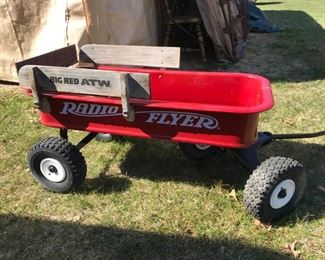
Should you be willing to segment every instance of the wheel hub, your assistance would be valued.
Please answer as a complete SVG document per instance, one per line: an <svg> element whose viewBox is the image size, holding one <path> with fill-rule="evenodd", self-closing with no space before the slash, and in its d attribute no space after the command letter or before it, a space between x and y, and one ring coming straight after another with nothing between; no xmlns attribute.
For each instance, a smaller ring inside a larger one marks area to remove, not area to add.
<svg viewBox="0 0 325 260"><path fill-rule="evenodd" d="M278 195L278 198L281 199L285 198L287 195L287 193L285 189L283 188L282 188Z"/></svg>
<svg viewBox="0 0 325 260"><path fill-rule="evenodd" d="M294 181L290 179L286 179L278 184L274 189L271 195L270 202L271 207L275 209L277 209L281 208L286 205L290 201L293 196L295 192L295 185Z"/></svg>
<svg viewBox="0 0 325 260"><path fill-rule="evenodd" d="M210 145L200 144L195 144L195 147L199 150L206 150L210 148L211 146Z"/></svg>
<svg viewBox="0 0 325 260"><path fill-rule="evenodd" d="M66 177L66 172L62 164L57 160L53 158L46 158L42 160L40 164L40 169L45 178L53 182L54 182L58 183L63 181Z"/></svg>
<svg viewBox="0 0 325 260"><path fill-rule="evenodd" d="M55 166L51 165L48 167L48 170L52 173L57 173L57 168Z"/></svg>

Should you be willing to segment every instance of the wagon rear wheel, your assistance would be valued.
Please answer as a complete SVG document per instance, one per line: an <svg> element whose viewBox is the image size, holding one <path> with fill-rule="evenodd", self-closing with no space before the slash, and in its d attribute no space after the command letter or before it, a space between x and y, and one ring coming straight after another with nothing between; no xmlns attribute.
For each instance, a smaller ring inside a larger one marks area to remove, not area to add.
<svg viewBox="0 0 325 260"><path fill-rule="evenodd" d="M85 159L77 148L66 140L58 137L51 137L45 139L34 145L28 155L28 163L32 174L41 185L47 189L53 191L53 192L66 193L70 191L81 184L85 178L87 169Z"/></svg>
<svg viewBox="0 0 325 260"><path fill-rule="evenodd" d="M217 153L221 151L219 148L213 146L200 144L178 143L180 144L178 144L182 152L189 158L193 160L201 161L204 160L214 157Z"/></svg>
<svg viewBox="0 0 325 260"><path fill-rule="evenodd" d="M111 134L99 133L98 133L95 138L97 141L102 142L108 142L112 141L112 136Z"/></svg>
<svg viewBox="0 0 325 260"><path fill-rule="evenodd" d="M293 159L282 157L271 157L263 162L262 164L255 169L245 185L244 196L244 204L247 210L256 218L263 222L268 223L277 220L295 208L303 195L306 184L306 176L302 165Z"/></svg>

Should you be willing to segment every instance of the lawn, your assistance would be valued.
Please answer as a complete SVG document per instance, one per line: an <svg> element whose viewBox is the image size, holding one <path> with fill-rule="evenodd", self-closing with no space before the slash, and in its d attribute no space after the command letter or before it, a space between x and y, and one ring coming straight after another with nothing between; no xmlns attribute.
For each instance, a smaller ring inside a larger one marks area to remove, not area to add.
<svg viewBox="0 0 325 260"><path fill-rule="evenodd" d="M18 88L3 86L0 90L0 259L70 259L151 258L230 259L285 259L299 254L302 259L325 259L325 193L319 187L325 187L325 137L275 142L261 150L261 160L276 154L297 159L305 166L308 178L305 197L293 212L271 226L262 225L246 213L242 204L243 188L249 174L230 152L202 163L195 163L186 158L174 143L126 138L117 138L109 143L92 142L82 150L88 165L87 179L79 189L69 194L57 194L46 191L36 183L27 169L26 154L39 139L59 134L57 130L41 126L38 122L38 115L32 104L32 99L23 95ZM273 34L251 34L247 52L243 60L221 70L250 72L262 75L271 79L276 106L261 116L259 130L280 133L311 132L325 129L325 20L325 7L322 0L307 1L297 0L266 1L258 0L259 7L266 11L267 16L284 31ZM83 137L84 133L73 131L70 139L73 144ZM216 68L217 64L210 62L207 66ZM294 243L295 250L287 249Z"/></svg>

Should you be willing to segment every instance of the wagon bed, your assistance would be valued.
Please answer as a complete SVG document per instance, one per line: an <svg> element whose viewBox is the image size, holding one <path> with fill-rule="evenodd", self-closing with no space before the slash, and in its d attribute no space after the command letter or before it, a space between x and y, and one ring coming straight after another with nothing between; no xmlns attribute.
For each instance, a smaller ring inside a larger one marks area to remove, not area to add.
<svg viewBox="0 0 325 260"><path fill-rule="evenodd" d="M186 142L236 148L244 148L256 142L259 113L269 109L273 106L272 94L269 81L261 76L239 73L187 71L132 67L110 66L95 63L92 68L67 68L48 66L38 66L28 65L21 68L19 74L20 84L27 92L32 93L31 84L37 85L39 94L35 93L47 101L50 111L41 109L41 120L42 124L53 127L123 135L145 138L153 138L169 140L177 142ZM123 107L122 90L125 94L126 84L130 95L124 99L132 111L132 120L126 120L123 116ZM88 50L90 46L86 46L82 49ZM91 58L87 54L87 62ZM33 68L35 73L30 74Z"/></svg>

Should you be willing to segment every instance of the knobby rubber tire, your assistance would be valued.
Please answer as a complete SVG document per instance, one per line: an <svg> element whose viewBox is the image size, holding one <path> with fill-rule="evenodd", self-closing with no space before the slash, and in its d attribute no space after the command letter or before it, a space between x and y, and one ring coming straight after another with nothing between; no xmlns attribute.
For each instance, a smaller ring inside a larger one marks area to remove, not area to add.
<svg viewBox="0 0 325 260"><path fill-rule="evenodd" d="M306 175L302 166L299 162L292 159L278 156L279 157L271 157L260 164L253 172L245 185L243 201L246 208L253 216L263 222L268 223L275 221L279 219L289 212L294 209L303 196L306 184ZM277 185L285 180L293 181L295 185L295 190L290 200L286 204L279 208L273 208L270 202L272 194Z"/></svg>
<svg viewBox="0 0 325 260"><path fill-rule="evenodd" d="M218 152L220 152L219 148L212 146L204 150L201 150L196 147L195 144L185 143L178 143L179 147L181 150L188 158L192 160L201 161L209 159L217 155Z"/></svg>
<svg viewBox="0 0 325 260"><path fill-rule="evenodd" d="M51 191L61 193L67 193L78 186L81 185L85 178L87 170L87 166L85 160L83 156L77 148L66 140L62 138L58 137L50 137L42 140L38 143L33 146L29 153L27 158L28 164L32 174L38 181L42 186ZM55 182L51 181L45 177L42 173L40 169L40 162L45 158L52 158L58 160L64 168L66 174L66 178L61 182Z"/></svg>

